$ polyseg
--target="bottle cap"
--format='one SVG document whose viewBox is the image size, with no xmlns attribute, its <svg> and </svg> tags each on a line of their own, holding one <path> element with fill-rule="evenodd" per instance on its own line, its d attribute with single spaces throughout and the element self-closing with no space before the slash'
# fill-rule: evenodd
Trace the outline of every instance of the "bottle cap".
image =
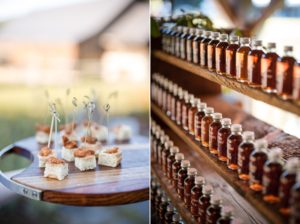
<svg viewBox="0 0 300 224">
<path fill-rule="evenodd" d="M 174 144 L 174 142 L 170 140 L 168 140 L 168 141 L 164 143 L 165 148 L 169 148 L 173 146 Z"/>
<path fill-rule="evenodd" d="M 189 28 L 187 27 L 183 27 L 183 31 L 184 33 L 188 33 L 189 32 Z"/>
<path fill-rule="evenodd" d="M 255 141 L 255 149 L 258 150 L 267 149 L 268 145 L 268 144 L 267 140 L 263 139 L 258 139 L 260 140 Z"/>
<path fill-rule="evenodd" d="M 243 140 L 246 141 L 254 141 L 255 140 L 255 136 L 254 132 L 250 131 L 244 131 L 243 134 Z"/>
<path fill-rule="evenodd" d="M 178 85 L 176 84 L 173 85 L 173 90 L 171 90 L 175 96 L 176 94 L 177 96 L 178 90 Z"/>
<path fill-rule="evenodd" d="M 160 137 L 160 131 L 158 129 L 155 133 L 155 136 L 158 140 Z"/>
<path fill-rule="evenodd" d="M 254 46 L 262 46 L 262 41 L 260 40 L 254 40 L 253 45 Z"/>
<path fill-rule="evenodd" d="M 223 126 L 224 125 L 231 125 L 231 119 L 229 118 L 223 118 L 221 122 Z"/>
<path fill-rule="evenodd" d="M 215 39 L 219 38 L 220 34 L 219 32 L 212 32 L 212 37 Z"/>
<path fill-rule="evenodd" d="M 293 46 L 284 46 L 284 52 L 289 51 L 293 51 Z"/>
<path fill-rule="evenodd" d="M 210 203 L 213 205 L 220 205 L 222 202 L 221 198 L 219 196 L 215 195 L 211 197 Z"/>
<path fill-rule="evenodd" d="M 290 173 L 296 173 L 299 169 L 300 168 L 299 159 L 296 157 L 291 157 L 293 158 L 289 158 L 287 161 L 286 166 L 285 164 L 285 169 Z"/>
<path fill-rule="evenodd" d="M 214 108 L 210 107 L 206 107 L 205 112 L 206 114 L 210 114 L 214 113 Z"/>
<path fill-rule="evenodd" d="M 281 148 L 275 147 L 273 148 L 271 148 L 268 154 L 268 157 L 270 161 L 277 161 L 282 159 L 282 152 Z"/>
<path fill-rule="evenodd" d="M 195 34 L 196 31 L 195 28 L 190 28 L 189 30 L 189 34 L 193 34 L 191 35 Z"/>
<path fill-rule="evenodd" d="M 172 221 L 175 222 L 179 222 L 180 221 L 180 217 L 178 213 L 174 214 L 172 217 Z"/>
<path fill-rule="evenodd" d="M 240 124 L 232 124 L 231 127 L 231 131 L 234 132 L 241 132 L 242 130 L 242 125 Z"/>
<path fill-rule="evenodd" d="M 162 129 L 160 129 L 160 134 L 161 136 L 165 136 L 166 135 L 164 130 Z"/>
<path fill-rule="evenodd" d="M 178 26 L 177 29 L 178 32 L 182 32 L 183 28 L 182 26 Z"/>
<path fill-rule="evenodd" d="M 212 32 L 210 31 L 205 31 L 204 34 L 205 37 L 208 38 L 211 36 Z"/>
<path fill-rule="evenodd" d="M 160 141 L 164 143 L 163 144 L 169 140 L 169 136 L 165 135 L 164 135 L 160 137 Z"/>
<path fill-rule="evenodd" d="M 197 175 L 197 170 L 194 168 L 189 168 L 188 171 L 188 175 Z"/>
<path fill-rule="evenodd" d="M 168 205 L 166 210 L 169 211 L 173 211 L 174 209 L 173 205 L 169 204 L 171 205 Z"/>
<path fill-rule="evenodd" d="M 168 88 L 171 92 L 174 87 L 175 83 L 174 83 L 171 81 L 169 81 Z"/>
<path fill-rule="evenodd" d="M 205 184 L 205 178 L 201 176 L 196 176 L 195 179 L 195 184 L 201 185 Z"/>
<path fill-rule="evenodd" d="M 230 41 L 233 42 L 239 41 L 239 36 L 235 35 L 231 35 L 230 37 Z"/>
<path fill-rule="evenodd" d="M 170 149 L 170 153 L 173 154 L 178 153 L 179 152 L 179 148 L 176 146 L 172 146 Z"/>
<path fill-rule="evenodd" d="M 276 43 L 272 42 L 268 42 L 270 43 L 267 43 L 267 48 L 270 48 L 268 49 L 272 48 L 276 48 Z"/>
<path fill-rule="evenodd" d="M 220 113 L 213 113 L 212 117 L 213 117 L 214 120 L 221 120 L 222 118 L 222 114 Z"/>
<path fill-rule="evenodd" d="M 198 106 L 201 102 L 202 101 L 198 98 L 196 98 L 194 99 L 195 105 L 197 105 Z"/>
<path fill-rule="evenodd" d="M 201 110 L 206 109 L 207 105 L 206 103 L 201 103 L 198 105 L 196 106 Z"/>
<path fill-rule="evenodd" d="M 210 185 L 206 185 L 205 187 L 204 185 L 203 192 L 201 193 L 206 194 L 212 194 L 213 190 L 213 187 Z"/>
<path fill-rule="evenodd" d="M 181 99 L 183 96 L 183 91 L 181 87 L 179 87 L 178 90 L 178 95 Z"/>
<path fill-rule="evenodd" d="M 233 216 L 233 208 L 228 206 L 225 206 L 222 211 L 222 216 L 228 218 Z"/>
<path fill-rule="evenodd" d="M 175 160 L 183 160 L 184 158 L 184 154 L 182 153 L 176 153 L 175 156 Z"/>
<path fill-rule="evenodd" d="M 161 199 L 162 202 L 168 202 L 168 197 L 164 194 Z"/>
<path fill-rule="evenodd" d="M 196 29 L 196 35 L 201 36 L 203 34 L 204 30 L 202 29 Z"/>
<path fill-rule="evenodd" d="M 242 37 L 240 40 L 241 43 L 244 44 L 249 44 L 250 42 L 250 38 L 248 37 Z"/>
<path fill-rule="evenodd" d="M 189 100 L 194 100 L 194 95 L 193 94 L 189 94 Z"/>
<path fill-rule="evenodd" d="M 181 167 L 182 167 L 186 168 L 190 166 L 190 161 L 188 160 L 182 160 L 181 163 Z"/>
<path fill-rule="evenodd" d="M 228 39 L 228 34 L 221 34 L 220 36 L 220 40 L 223 41 L 229 40 Z"/>
<path fill-rule="evenodd" d="M 162 191 L 159 187 L 156 192 L 157 195 L 160 196 L 161 196 L 163 192 Z"/>
</svg>

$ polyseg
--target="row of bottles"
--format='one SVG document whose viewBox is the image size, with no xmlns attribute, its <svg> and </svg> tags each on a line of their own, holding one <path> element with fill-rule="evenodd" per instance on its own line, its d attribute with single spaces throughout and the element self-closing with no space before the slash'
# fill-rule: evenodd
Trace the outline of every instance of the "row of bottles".
<svg viewBox="0 0 300 224">
<path fill-rule="evenodd" d="M 252 40 L 247 37 L 241 37 L 233 35 L 229 38 L 227 34 L 221 34 L 217 32 L 206 31 L 202 29 L 191 28 L 178 26 L 171 29 L 166 29 L 162 30 L 162 49 L 166 52 L 193 63 L 198 64 L 203 68 L 221 75 L 233 78 L 240 82 L 245 83 L 254 88 L 260 88 L 268 93 L 276 93 L 282 98 L 288 100 L 293 99 L 300 104 L 300 64 L 293 56 L 293 46 L 284 46 L 284 54 L 281 58 L 276 52 L 276 43 L 268 43 L 265 51 L 261 40 Z"/>
<path fill-rule="evenodd" d="M 262 192 L 264 200 L 269 203 L 280 203 L 280 213 L 288 215 L 290 211 L 290 207 L 291 189 L 296 182 L 296 178 L 299 167 L 299 162 L 297 158 L 290 158 L 284 166 L 281 149 L 275 148 L 269 150 L 267 141 L 263 139 L 255 141 L 255 132 L 247 131 L 242 132 L 242 125 L 238 124 L 231 124 L 231 118 L 222 118 L 222 113 L 215 113 L 214 108 L 209 107 L 198 98 L 184 90 L 182 88 L 158 74 L 154 74 L 152 85 L 152 101 L 162 108 L 162 109 L 173 121 L 190 135 L 203 147 L 210 151 L 210 153 L 218 158 L 220 162 L 225 162 L 229 170 L 237 172 L 240 180 L 248 182 L 250 189 L 257 192 Z M 179 92 L 184 93 L 184 98 L 177 94 L 171 91 L 174 84 Z M 156 138 L 166 135 L 158 129 L 155 132 Z M 162 83 L 166 82 L 170 88 L 165 89 L 158 80 L 163 80 Z M 157 147 L 158 151 L 162 150 L 163 149 Z M 152 158 L 160 158 L 159 152 L 157 157 Z"/>
</svg>

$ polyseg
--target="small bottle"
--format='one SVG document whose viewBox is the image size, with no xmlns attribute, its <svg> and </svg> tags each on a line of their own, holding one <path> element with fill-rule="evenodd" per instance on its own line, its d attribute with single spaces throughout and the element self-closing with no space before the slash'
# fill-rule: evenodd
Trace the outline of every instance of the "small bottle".
<svg viewBox="0 0 300 224">
<path fill-rule="evenodd" d="M 172 165 L 172 185 L 176 192 L 177 192 L 178 182 L 178 172 L 181 168 L 181 163 L 184 159 L 184 155 L 181 153 L 176 153 L 175 156 L 175 160 L 173 164 Z"/>
<path fill-rule="evenodd" d="M 283 169 L 282 150 L 279 148 L 274 148 L 269 152 L 268 159 L 264 166 L 263 183 L 263 200 L 269 203 L 275 203 L 280 201 L 279 199 L 279 195 L 280 177 L 283 171 Z"/>
<path fill-rule="evenodd" d="M 160 221 L 163 222 L 164 222 L 164 218 L 166 211 L 167 207 L 170 203 L 169 204 L 168 199 L 166 195 L 163 195 L 162 200 L 161 198 L 161 202 L 159 206 L 159 213 L 158 211 Z"/>
<path fill-rule="evenodd" d="M 212 186 L 210 185 L 206 185 L 203 190 L 203 194 L 200 198 L 199 201 L 198 216 L 199 214 L 197 221 L 199 223 L 205 223 L 206 221 L 206 213 L 207 209 L 210 205 L 210 203 L 212 192 Z"/>
<path fill-rule="evenodd" d="M 178 85 L 174 84 L 173 89 L 173 91 L 171 97 L 171 104 L 170 108 L 171 106 L 170 112 L 171 110 L 171 120 L 175 121 L 176 119 L 176 101 L 177 101 L 179 97 L 178 96 L 178 89 L 179 89 Z"/>
<path fill-rule="evenodd" d="M 198 214 L 199 200 L 202 195 L 203 190 L 205 182 L 205 179 L 201 176 L 196 176 L 195 179 L 195 184 L 193 188 L 191 190 L 191 204 L 190 211 L 196 221 L 198 217 Z"/>
<path fill-rule="evenodd" d="M 300 222 L 300 186 L 300 172 L 298 171 L 296 180 L 296 184 L 292 187 L 291 196 L 291 210 L 290 223 L 293 224 L 299 224 Z"/>
<path fill-rule="evenodd" d="M 190 162 L 187 160 L 182 160 L 181 164 L 181 168 L 178 172 L 177 177 L 178 175 L 178 180 L 177 191 L 178 195 L 181 200 L 184 200 L 184 181 L 186 177 L 187 179 L 188 173 L 188 169 L 190 166 Z"/>
<path fill-rule="evenodd" d="M 170 152 L 170 148 L 174 146 L 174 145 L 173 141 L 170 140 L 166 142 L 165 143 L 164 147 L 161 153 L 161 157 L 160 164 L 164 175 L 167 176 L 167 169 L 166 171 L 167 163 L 167 157 L 169 156 Z"/>
<path fill-rule="evenodd" d="M 218 153 L 218 138 L 217 140 L 218 135 L 218 131 L 222 126 L 221 122 L 222 116 L 222 114 L 220 113 L 215 113 L 211 116 L 213 117 L 213 122 L 210 124 L 209 129 L 209 149 L 211 154 L 217 155 Z"/>
<path fill-rule="evenodd" d="M 188 62 L 192 62 L 193 60 L 193 41 L 195 37 L 195 30 L 194 28 L 190 28 L 188 38 L 187 36 L 186 46 L 186 50 L 187 50 L 186 54 L 186 58 Z"/>
<path fill-rule="evenodd" d="M 217 74 L 221 75 L 225 75 L 226 73 L 226 48 L 227 48 L 229 44 L 228 43 L 228 34 L 221 34 L 220 38 L 220 42 L 217 44 L 216 49 L 216 60 L 215 58 L 216 64 L 216 70 Z"/>
<path fill-rule="evenodd" d="M 243 142 L 239 145 L 238 152 L 238 173 L 239 179 L 247 181 L 248 179 L 249 181 L 249 168 L 250 156 L 254 149 L 254 144 L 255 136 L 254 132 L 249 131 L 245 131 L 244 133 L 243 131 Z"/>
<path fill-rule="evenodd" d="M 238 148 L 242 141 L 242 136 L 241 134 L 242 130 L 242 126 L 239 124 L 232 124 L 231 129 L 231 135 L 228 137 L 227 142 L 227 167 L 232 170 L 237 170 L 238 168 Z"/>
<path fill-rule="evenodd" d="M 218 219 L 217 224 L 231 224 L 233 220 L 233 209 L 230 207 L 224 207 L 224 209 L 222 211 L 222 217 Z"/>
<path fill-rule="evenodd" d="M 161 164 L 161 162 L 162 154 L 161 154 L 164 149 L 165 145 L 165 143 L 169 141 L 169 136 L 165 135 L 161 135 L 160 140 L 157 147 L 157 162 L 160 166 Z"/>
<path fill-rule="evenodd" d="M 169 204 L 167 207 L 166 212 L 164 218 L 164 223 L 167 224 L 171 223 L 172 221 L 172 220 L 174 213 L 174 209 L 173 205 Z"/>
<path fill-rule="evenodd" d="M 198 106 L 201 102 L 199 98 L 191 98 L 191 102 L 190 100 L 191 106 L 188 111 L 188 130 L 190 135 L 194 135 L 195 127 L 195 115 L 197 111 L 197 104 Z"/>
<path fill-rule="evenodd" d="M 175 26 L 173 27 L 172 28 L 172 32 L 170 34 L 171 42 L 170 40 L 171 44 L 170 54 L 175 55 L 176 51 L 176 38 L 177 32 L 178 34 L 177 27 Z"/>
<path fill-rule="evenodd" d="M 172 165 L 175 161 L 175 157 L 176 153 L 180 152 L 179 151 L 179 148 L 175 146 L 174 146 L 170 148 L 170 153 L 168 157 L 167 158 L 167 166 L 166 168 L 167 172 L 167 176 L 170 182 L 171 182 L 173 176 L 172 173 Z"/>
<path fill-rule="evenodd" d="M 181 218 L 179 214 L 177 213 L 175 213 L 172 218 L 172 223 L 170 224 L 184 224 L 184 223 Z"/>
<path fill-rule="evenodd" d="M 207 48 L 207 66 L 209 71 L 215 71 L 216 67 L 216 63 L 215 58 L 216 60 L 216 53 L 215 55 L 216 49 L 216 45 L 220 42 L 219 37 L 220 37 L 220 33 L 218 32 L 213 32 L 211 36 L 212 36 L 212 40 L 208 43 Z"/>
<path fill-rule="evenodd" d="M 151 210 L 154 211 L 155 209 L 155 205 L 154 207 L 155 203 L 155 199 L 157 191 L 157 190 L 159 186 L 157 182 L 158 181 L 152 180 L 151 183 Z"/>
<path fill-rule="evenodd" d="M 296 62 L 294 66 L 294 70 L 293 81 L 294 85 L 293 94 L 293 100 L 299 104 L 300 104 L 300 62 Z"/>
<path fill-rule="evenodd" d="M 299 163 L 299 159 L 295 157 L 288 159 L 285 168 L 285 170 L 281 176 L 280 179 L 279 195 L 280 199 L 280 212 L 284 215 L 289 215 L 290 213 L 290 194 L 292 186 L 296 183 L 296 180 L 297 172 L 300 168 Z"/>
<path fill-rule="evenodd" d="M 239 37 L 235 35 L 231 35 L 233 36 L 230 36 L 230 43 L 228 47 L 226 49 L 226 76 L 232 78 L 236 78 L 236 52 L 240 46 L 239 43 Z"/>
<path fill-rule="evenodd" d="M 276 63 L 278 59 L 278 55 L 276 52 L 276 43 L 270 42 L 272 43 L 268 43 L 267 48 L 267 53 L 262 56 L 261 61 L 261 65 L 262 85 L 262 89 L 266 92 L 271 93 L 275 93 L 276 91 Z"/>
<path fill-rule="evenodd" d="M 203 37 L 202 36 L 204 32 L 203 29 L 196 29 L 196 33 L 195 37 L 193 41 L 193 63 L 198 64 L 200 64 L 200 44 L 203 39 Z"/>
<path fill-rule="evenodd" d="M 165 113 L 167 110 L 167 98 L 168 88 L 167 90 L 170 81 L 169 80 L 165 78 L 163 82 L 162 97 L 162 109 Z"/>
<path fill-rule="evenodd" d="M 157 215 L 158 217 L 159 213 L 158 215 L 159 211 L 159 208 L 162 198 L 163 193 L 161 189 L 159 188 L 158 187 L 156 194 L 155 200 L 155 204 L 154 209 L 155 207 L 155 212 Z"/>
<path fill-rule="evenodd" d="M 267 160 L 268 156 L 267 155 L 267 150 L 268 144 L 266 140 L 262 139 L 263 140 L 257 140 L 255 143 L 255 150 L 251 153 L 250 158 L 250 162 L 249 169 L 250 173 L 249 185 L 251 190 L 258 192 L 262 191 L 263 189 L 262 181 L 263 177 L 263 173 L 264 165 Z"/>
<path fill-rule="evenodd" d="M 200 142 L 201 140 L 201 123 L 202 119 L 205 115 L 205 112 L 207 105 L 206 103 L 201 103 L 197 104 L 197 111 L 195 115 L 195 120 L 194 122 L 195 128 L 194 130 L 195 140 Z"/>
<path fill-rule="evenodd" d="M 175 53 L 176 57 L 180 57 L 181 53 L 180 48 L 181 39 L 180 38 L 182 34 L 183 30 L 183 27 L 182 26 L 178 26 L 177 29 L 177 34 L 175 36 Z"/>
<path fill-rule="evenodd" d="M 167 116 L 171 117 L 171 102 L 173 94 L 173 89 L 175 84 L 171 81 L 169 81 L 166 92 L 166 96 L 167 100 L 166 101 L 166 112 Z"/>
<path fill-rule="evenodd" d="M 210 206 L 207 208 L 206 213 L 206 224 L 213 224 L 217 223 L 217 221 L 221 216 L 222 207 L 221 204 L 221 199 L 219 197 L 215 196 L 211 198 Z"/>
<path fill-rule="evenodd" d="M 209 146 L 209 127 L 213 120 L 212 114 L 214 113 L 214 108 L 210 107 L 207 107 L 205 110 L 205 116 L 202 118 L 201 123 L 201 142 L 202 146 L 207 147 Z"/>
<path fill-rule="evenodd" d="M 229 118 L 223 118 L 222 121 L 222 126 L 218 131 L 218 159 L 223 162 L 227 162 L 227 140 L 231 133 L 231 119 Z"/>
<path fill-rule="evenodd" d="M 204 37 L 200 44 L 200 63 L 201 67 L 206 68 L 207 68 L 207 59 L 208 54 L 207 50 L 208 44 L 211 40 L 210 35 L 211 37 L 211 32 L 209 31 L 205 31 L 204 33 Z"/>
<path fill-rule="evenodd" d="M 195 177 L 197 174 L 197 170 L 194 168 L 189 168 L 188 171 L 188 175 L 186 179 L 185 177 L 184 184 L 184 203 L 186 207 L 190 210 L 191 202 L 191 189 L 194 187 L 195 183 Z"/>
<path fill-rule="evenodd" d="M 186 91 L 184 92 L 181 87 L 180 89 L 179 87 L 178 92 L 178 96 L 176 100 L 176 124 L 180 126 L 181 125 L 182 117 L 182 113 L 181 108 L 182 110 L 182 105 L 183 105 L 185 101 L 184 100 L 184 95 Z"/>
<path fill-rule="evenodd" d="M 189 94 L 185 96 L 185 104 L 183 104 L 182 109 L 182 126 L 185 131 L 186 131 L 190 130 L 188 128 L 188 117 L 189 113 L 188 115 L 190 108 L 194 105 L 192 105 L 194 101 L 194 96 L 191 94 Z"/>
<path fill-rule="evenodd" d="M 180 38 L 180 58 L 184 60 L 185 60 L 187 55 L 187 51 L 186 46 L 187 40 L 189 29 L 188 27 L 183 27 L 183 32 Z"/>
<path fill-rule="evenodd" d="M 238 49 L 236 53 L 236 79 L 240 82 L 248 82 L 248 75 L 247 71 L 248 65 L 248 54 L 251 49 L 250 46 L 250 38 L 244 37 L 245 38 L 241 38 L 240 43 L 241 41 L 241 45 Z"/>
<path fill-rule="evenodd" d="M 157 96 L 158 100 L 157 101 L 158 106 L 162 107 L 163 90 L 163 86 L 164 78 L 162 76 L 158 76 L 157 81 L 158 79 L 158 91 Z"/>
<path fill-rule="evenodd" d="M 282 98 L 285 100 L 291 99 L 292 98 L 293 88 L 293 73 L 294 65 L 296 61 L 293 56 L 293 47 L 291 46 L 285 46 L 284 49 L 284 55 L 281 59 L 280 56 L 277 61 L 277 89 L 277 94 Z"/>
<path fill-rule="evenodd" d="M 249 86 L 254 87 L 252 88 L 257 88 L 261 87 L 261 82 L 262 78 L 261 73 L 261 58 L 264 53 L 262 46 L 262 41 L 260 40 L 255 40 L 252 48 L 248 54 L 248 82 Z"/>
</svg>

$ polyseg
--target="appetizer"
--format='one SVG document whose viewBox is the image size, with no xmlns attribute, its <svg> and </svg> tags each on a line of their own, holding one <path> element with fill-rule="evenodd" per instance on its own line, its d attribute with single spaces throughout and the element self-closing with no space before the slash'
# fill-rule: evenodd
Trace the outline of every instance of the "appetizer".
<svg viewBox="0 0 300 224">
<path fill-rule="evenodd" d="M 54 150 L 47 147 L 42 147 L 38 154 L 39 163 L 39 167 L 42 168 L 44 168 L 46 164 L 46 162 L 49 158 L 54 156 L 56 155 Z"/>
<path fill-rule="evenodd" d="M 100 152 L 98 156 L 98 164 L 101 165 L 112 167 L 117 167 L 120 163 L 122 159 L 122 154 L 121 150 L 117 147 L 115 147 L 111 148 L 105 149 Z"/>
<path fill-rule="evenodd" d="M 77 141 L 71 140 L 68 137 L 64 136 L 62 138 L 63 145 L 62 150 L 62 158 L 69 162 L 75 161 L 74 160 L 74 151 L 78 148 Z"/>
<path fill-rule="evenodd" d="M 34 127 L 36 128 L 36 141 L 40 144 L 47 144 L 48 142 L 49 137 L 50 133 L 50 126 L 45 124 L 38 124 Z"/>
<path fill-rule="evenodd" d="M 101 143 L 98 141 L 96 137 L 88 136 L 82 136 L 81 138 L 81 142 L 82 142 L 80 146 L 82 148 L 93 150 L 96 153 L 94 154 L 98 154 L 98 150 L 99 152 L 101 148 Z"/>
<path fill-rule="evenodd" d="M 53 178 L 53 179 L 62 180 L 68 175 L 68 164 L 62 159 L 61 159 L 54 157 L 50 157 L 47 161 L 44 173 L 44 177 Z"/>
<path fill-rule="evenodd" d="M 119 125 L 118 127 L 114 128 L 115 140 L 117 142 L 122 142 L 120 143 L 129 142 L 130 140 L 132 135 L 132 131 L 130 127 L 131 126 L 125 125 Z"/>
<path fill-rule="evenodd" d="M 97 168 L 96 167 L 96 158 L 95 153 L 93 150 L 80 148 L 76 150 L 75 150 L 74 154 L 75 158 L 75 166 L 81 171 L 89 170 Z"/>
</svg>

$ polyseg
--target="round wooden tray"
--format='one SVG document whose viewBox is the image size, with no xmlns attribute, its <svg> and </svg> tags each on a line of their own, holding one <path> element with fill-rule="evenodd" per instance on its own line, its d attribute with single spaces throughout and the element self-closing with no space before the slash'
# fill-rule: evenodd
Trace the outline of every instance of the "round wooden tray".
<svg viewBox="0 0 300 224">
<path fill-rule="evenodd" d="M 115 168 L 106 167 L 97 165 L 96 170 L 81 172 L 74 166 L 74 162 L 69 164 L 69 175 L 64 180 L 60 181 L 43 177 L 44 169 L 38 167 L 38 161 L 37 154 L 40 147 L 36 142 L 34 137 L 28 138 L 17 142 L 0 151 L 0 159 L 4 154 L 13 153 L 26 157 L 32 161 L 31 165 L 17 174 L 9 178 L 4 173 L 0 171 L 0 180 L 3 185 L 15 192 L 32 199 L 62 204 L 84 206 L 103 206 L 125 204 L 141 201 L 149 199 L 149 175 L 150 171 L 149 164 L 149 147 L 148 138 L 137 136 L 129 144 L 117 145 L 121 148 L 123 156 L 121 164 Z M 57 151 L 60 156 L 60 150 L 57 150 Z"/>
</svg>

